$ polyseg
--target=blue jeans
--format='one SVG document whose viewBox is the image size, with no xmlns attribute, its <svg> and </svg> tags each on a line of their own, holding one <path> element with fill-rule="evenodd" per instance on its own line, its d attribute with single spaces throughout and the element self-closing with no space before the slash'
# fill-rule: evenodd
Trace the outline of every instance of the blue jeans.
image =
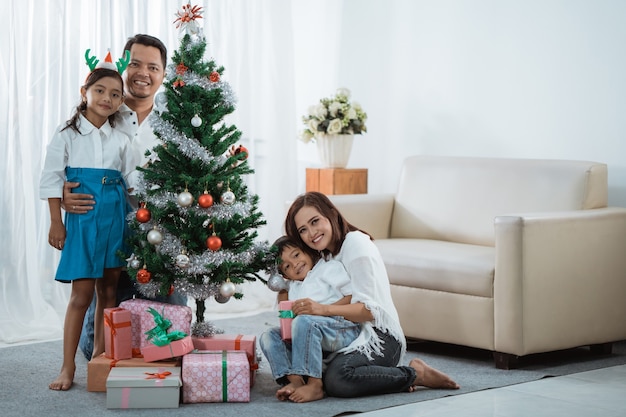
<svg viewBox="0 0 626 417">
<path fill-rule="evenodd" d="M 79 346 L 83 354 L 87 360 L 91 360 L 94 346 L 94 316 L 96 305 L 96 297 L 94 293 L 94 297 L 85 315 L 82 329 L 79 341 Z M 116 304 L 132 298 L 145 298 L 135 288 L 126 271 L 122 271 L 120 277 L 117 290 Z M 179 305 L 187 305 L 187 297 L 175 291 L 171 296 L 160 296 L 154 299 L 156 301 Z"/>
<path fill-rule="evenodd" d="M 372 395 L 402 392 L 406 392 L 416 379 L 416 372 L 411 366 L 396 366 L 399 362 L 401 354 L 401 344 L 393 337 L 376 329 L 377 333 L 383 342 L 383 356 L 378 356 L 373 353 L 371 361 L 365 355 L 357 351 L 337 355 L 328 365 L 323 378 L 324 387 L 328 396 L 349 398 Z"/>
<path fill-rule="evenodd" d="M 273 376 L 277 383 L 283 385 L 287 383 L 286 375 L 300 375 L 304 377 L 322 378 L 322 359 L 325 352 L 334 352 L 349 345 L 360 333 L 360 325 L 347 320 L 342 317 L 336 316 L 329 317 L 308 315 L 301 315 L 294 318 L 292 324 L 292 342 L 282 340 L 279 326 L 269 329 L 262 334 L 259 340 L 260 346 L 271 367 Z"/>
</svg>

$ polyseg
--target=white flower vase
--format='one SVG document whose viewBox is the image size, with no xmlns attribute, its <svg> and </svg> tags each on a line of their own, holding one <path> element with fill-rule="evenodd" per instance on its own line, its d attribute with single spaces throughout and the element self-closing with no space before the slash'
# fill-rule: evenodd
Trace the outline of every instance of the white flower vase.
<svg viewBox="0 0 626 417">
<path fill-rule="evenodd" d="M 335 134 L 333 135 L 325 134 L 323 135 L 317 135 L 315 139 L 320 159 L 324 168 L 346 168 L 350 156 L 354 134 Z"/>
</svg>

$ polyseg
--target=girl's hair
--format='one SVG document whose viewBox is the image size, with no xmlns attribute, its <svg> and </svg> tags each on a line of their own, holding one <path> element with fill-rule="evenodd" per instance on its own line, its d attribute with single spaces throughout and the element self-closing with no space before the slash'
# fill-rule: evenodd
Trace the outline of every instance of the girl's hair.
<svg viewBox="0 0 626 417">
<path fill-rule="evenodd" d="M 347 234 L 352 231 L 360 231 L 371 237 L 368 233 L 349 223 L 327 196 L 319 192 L 308 192 L 297 197 L 290 207 L 286 217 L 284 226 L 287 236 L 296 241 L 302 242 L 305 250 L 309 253 L 315 253 L 315 251 L 303 242 L 298 231 L 295 221 L 296 214 L 305 206 L 311 207 L 317 210 L 322 216 L 327 218 L 331 224 L 332 232 L 331 238 L 334 245 L 333 251 L 325 250 L 321 252 L 324 257 L 330 255 L 334 256 L 338 254 Z"/>
<path fill-rule="evenodd" d="M 122 86 L 122 93 L 123 91 L 123 81 L 121 75 L 115 70 L 104 68 L 97 68 L 88 75 L 82 88 L 87 90 L 99 80 L 103 78 L 110 77 L 119 80 Z M 62 131 L 70 128 L 79 134 L 80 122 L 80 115 L 85 113 L 88 104 L 81 97 L 81 102 L 76 108 L 71 118 L 66 122 L 66 126 L 62 130 Z M 109 116 L 108 119 L 111 126 L 115 126 L 115 118 L 116 112 Z"/>
</svg>

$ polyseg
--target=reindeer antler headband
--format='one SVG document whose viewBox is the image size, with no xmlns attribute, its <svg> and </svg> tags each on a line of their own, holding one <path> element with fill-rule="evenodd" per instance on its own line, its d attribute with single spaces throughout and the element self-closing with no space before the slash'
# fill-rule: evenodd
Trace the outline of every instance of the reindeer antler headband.
<svg viewBox="0 0 626 417">
<path fill-rule="evenodd" d="M 92 71 L 98 68 L 105 68 L 113 70 L 117 70 L 121 75 L 127 67 L 130 61 L 130 51 L 126 50 L 124 52 L 124 56 L 118 60 L 115 64 L 113 64 L 110 51 L 107 54 L 104 61 L 100 62 L 95 55 L 90 57 L 90 49 L 87 49 L 85 53 L 85 58 L 86 62 L 90 69 Z"/>
</svg>

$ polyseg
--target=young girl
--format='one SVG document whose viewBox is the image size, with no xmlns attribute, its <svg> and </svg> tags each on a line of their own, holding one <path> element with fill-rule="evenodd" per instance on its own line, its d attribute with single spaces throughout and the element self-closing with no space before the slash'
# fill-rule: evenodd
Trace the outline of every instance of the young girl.
<svg viewBox="0 0 626 417">
<path fill-rule="evenodd" d="M 260 338 L 260 346 L 269 362 L 275 381 L 284 386 L 275 393 L 279 400 L 290 400 L 294 402 L 307 402 L 323 398 L 322 370 L 324 353 L 336 352 L 348 346 L 360 334 L 360 325 L 340 317 L 328 317 L 304 315 L 295 317 L 292 324 L 293 337 L 291 341 L 282 340 L 279 326 L 272 328 L 263 333 Z M 351 287 L 350 278 L 342 264 L 337 261 L 320 259 L 319 255 L 312 256 L 300 247 L 300 243 L 284 236 L 274 243 L 280 255 L 279 271 L 288 281 L 288 290 L 279 292 L 277 301 L 292 300 L 296 303 L 302 303 L 304 298 L 310 298 L 321 304 L 349 304 L 351 297 Z"/>
<path fill-rule="evenodd" d="M 96 68 L 90 73 L 81 89 L 81 101 L 71 119 L 57 129 L 48 147 L 40 182 L 40 198 L 48 200 L 51 220 L 48 244 L 62 252 L 55 279 L 61 282 L 73 284 L 65 318 L 63 349 L 63 362 L 59 376 L 48 386 L 54 390 L 67 390 L 72 386 L 75 369 L 75 356 L 85 313 L 92 299 L 95 287 L 97 300 L 94 356 L 104 352 L 103 313 L 104 308 L 115 307 L 115 300 L 117 280 L 124 261 L 117 253 L 124 248 L 125 217 L 127 210 L 126 186 L 124 178 L 134 169 L 136 164 L 128 149 L 130 145 L 129 138 L 113 128 L 115 114 L 123 101 L 123 81 L 118 70 L 107 68 Z M 98 203 L 90 213 L 79 215 L 65 213 L 65 225 L 61 217 L 61 202 L 64 181 L 80 182 L 79 192 L 93 194 Z"/>
<path fill-rule="evenodd" d="M 294 306 L 293 313 L 329 316 L 340 315 L 353 322 L 362 323 L 360 336 L 329 363 L 323 378 L 324 387 L 328 396 L 352 397 L 408 391 L 413 392 L 418 385 L 433 388 L 458 389 L 458 384 L 441 372 L 429 366 L 420 359 L 413 359 L 408 366 L 397 366 L 406 350 L 406 341 L 401 328 L 398 315 L 392 300 L 387 273 L 381 257 L 370 236 L 349 223 L 325 195 L 317 192 L 310 192 L 298 197 L 290 207 L 285 222 L 285 229 L 288 236 L 301 241 L 314 252 L 321 252 L 324 256 L 341 261 L 350 275 L 353 290 L 351 304 L 345 305 L 321 305 L 309 299 Z"/>
</svg>

